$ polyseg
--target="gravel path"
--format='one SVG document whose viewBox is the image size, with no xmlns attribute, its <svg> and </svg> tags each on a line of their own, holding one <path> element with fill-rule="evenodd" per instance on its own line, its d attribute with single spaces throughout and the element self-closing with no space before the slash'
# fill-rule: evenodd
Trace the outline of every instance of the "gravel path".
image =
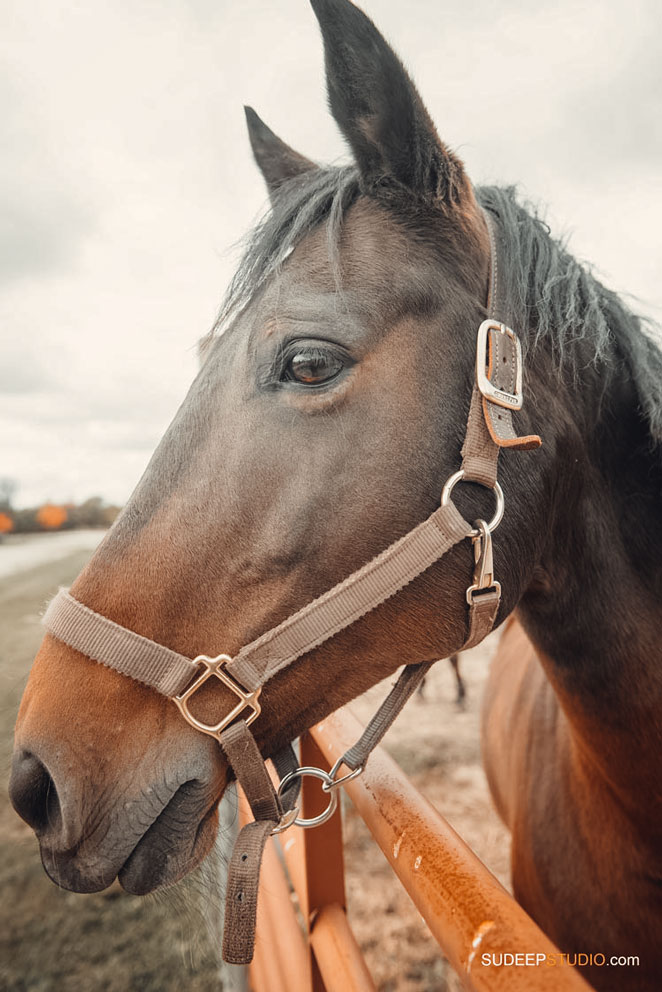
<svg viewBox="0 0 662 992">
<path fill-rule="evenodd" d="M 24 535 L 6 535 L 0 544 L 0 579 L 5 579 L 44 564 L 57 561 L 80 552 L 89 552 L 95 549 L 107 531 L 99 529 L 82 529 L 76 530 Z"/>
</svg>

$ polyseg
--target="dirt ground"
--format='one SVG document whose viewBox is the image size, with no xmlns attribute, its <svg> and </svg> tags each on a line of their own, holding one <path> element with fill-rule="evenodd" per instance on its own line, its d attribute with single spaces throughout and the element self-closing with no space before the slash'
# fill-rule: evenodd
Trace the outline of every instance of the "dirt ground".
<svg viewBox="0 0 662 992">
<path fill-rule="evenodd" d="M 0 987 L 8 992 L 176 992 L 220 992 L 217 954 L 218 936 L 199 916 L 199 890 L 208 891 L 209 881 L 195 878 L 167 894 L 143 899 L 128 896 L 116 885 L 104 893 L 84 896 L 60 891 L 44 876 L 33 834 L 12 811 L 4 787 L 0 796 L 0 837 L 3 853 L 0 863 Z M 479 731 L 480 699 L 491 648 L 489 644 L 464 655 L 461 663 L 469 695 L 463 711 L 456 706 L 454 676 L 447 662 L 440 663 L 427 680 L 425 697 L 412 700 L 387 738 L 386 746 L 417 786 L 458 831 L 504 884 L 508 884 L 508 835 L 492 809 L 480 762 Z M 345 820 L 349 915 L 377 986 L 383 992 L 454 992 L 459 986 L 422 921 L 359 818 L 348 807 Z M 0 758 L 6 782 L 9 772 L 13 722 L 31 660 L 41 639 L 40 610 L 59 585 L 68 585 L 83 565 L 90 551 L 79 551 L 0 581 Z M 354 704 L 362 720 L 371 714 L 384 689 L 377 688 Z"/>
<path fill-rule="evenodd" d="M 426 681 L 424 698 L 414 697 L 389 733 L 385 746 L 414 784 L 440 812 L 508 889 L 510 837 L 491 804 L 481 762 L 479 726 L 481 698 L 489 661 L 496 642 L 492 637 L 488 642 L 461 656 L 460 668 L 467 687 L 467 698 L 461 710 L 455 702 L 455 677 L 447 661 L 437 664 Z M 346 804 L 345 824 L 347 877 L 350 919 L 378 989 L 387 992 L 459 992 L 461 986 L 418 913 L 350 803 Z M 366 722 L 384 693 L 384 687 L 375 688 L 353 704 L 353 710 Z"/>
</svg>

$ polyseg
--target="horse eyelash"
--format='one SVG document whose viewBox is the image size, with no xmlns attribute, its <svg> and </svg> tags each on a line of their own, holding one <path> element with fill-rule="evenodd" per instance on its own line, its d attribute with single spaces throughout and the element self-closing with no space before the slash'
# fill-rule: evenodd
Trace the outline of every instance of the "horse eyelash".
<svg viewBox="0 0 662 992">
<path fill-rule="evenodd" d="M 267 388 L 275 388 L 286 382 L 283 378 L 288 362 L 300 351 L 305 351 L 313 357 L 326 357 L 329 352 L 342 360 L 345 371 L 355 365 L 355 360 L 343 349 L 329 344 L 325 347 L 319 342 L 309 343 L 304 340 L 296 340 L 282 343 L 271 358 L 258 365 L 257 372 L 257 379 L 260 386 Z M 304 388 L 312 389 L 316 387 L 309 386 Z M 341 377 L 342 371 L 337 378 Z"/>
</svg>

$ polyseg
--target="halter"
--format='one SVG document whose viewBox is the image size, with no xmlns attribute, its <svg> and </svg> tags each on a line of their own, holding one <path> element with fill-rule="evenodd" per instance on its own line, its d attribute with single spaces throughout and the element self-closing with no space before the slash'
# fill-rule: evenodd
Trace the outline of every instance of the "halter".
<svg viewBox="0 0 662 992">
<path fill-rule="evenodd" d="M 428 518 L 344 580 L 241 649 L 235 657 L 201 655 L 192 660 L 99 615 L 61 589 L 49 605 L 42 620 L 49 633 L 81 653 L 170 697 L 191 726 L 217 739 L 249 801 L 255 819 L 239 833 L 229 869 L 222 957 L 229 963 L 244 964 L 252 960 L 260 864 L 266 839 L 294 824 L 308 829 L 326 821 L 336 809 L 339 786 L 363 772 L 367 759 L 434 662 L 407 665 L 357 743 L 338 759 L 331 771 L 299 766 L 291 746 L 272 758 L 282 779 L 275 790 L 249 725 L 260 716 L 260 692 L 268 680 L 400 591 L 463 539 L 471 539 L 475 558 L 473 580 L 467 589 L 468 633 L 460 651 L 477 645 L 492 630 L 500 604 L 501 588 L 494 575 L 492 533 L 502 520 L 506 503 L 496 475 L 500 448 L 523 450 L 540 446 L 538 435 L 517 437 L 511 415 L 522 407 L 522 353 L 516 333 L 502 321 L 505 309 L 499 295 L 499 246 L 493 220 L 485 213 L 491 246 L 487 317 L 478 328 L 475 376 L 460 469 L 449 478 L 442 489 L 440 505 Z M 189 704 L 202 685 L 214 677 L 236 696 L 236 706 L 216 724 L 206 724 L 190 713 Z M 467 523 L 450 499 L 454 488 L 460 482 L 477 483 L 493 491 L 497 505 L 492 520 Z M 314 819 L 300 819 L 296 805 L 300 777 L 310 775 L 318 778 L 329 797 L 328 809 Z M 337 778 L 342 765 L 349 771 Z"/>
</svg>

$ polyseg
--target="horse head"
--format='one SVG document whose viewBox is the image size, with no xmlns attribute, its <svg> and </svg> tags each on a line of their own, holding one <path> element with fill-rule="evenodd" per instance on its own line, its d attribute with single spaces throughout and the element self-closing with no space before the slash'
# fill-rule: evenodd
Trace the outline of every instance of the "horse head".
<svg viewBox="0 0 662 992">
<path fill-rule="evenodd" d="M 491 250 L 483 212 L 461 162 L 440 140 L 416 89 L 397 57 L 368 19 L 347 0 L 312 0 L 323 34 L 330 108 L 352 151 L 352 166 L 323 169 L 285 144 L 250 110 L 246 113 L 253 152 L 270 190 L 272 209 L 251 237 L 214 333 L 205 341 L 200 372 L 120 517 L 72 587 L 72 595 L 98 614 L 189 657 L 231 655 L 406 534 L 438 506 L 443 483 L 457 470 L 474 379 L 477 328 L 484 319 Z M 217 805 L 228 780 L 228 766 L 216 742 L 186 724 L 172 702 L 47 635 L 34 663 L 18 716 L 11 794 L 16 810 L 36 830 L 46 871 L 60 886 L 77 891 L 99 891 L 118 877 L 125 890 L 141 894 L 180 879 L 206 856 L 217 830 Z M 395 596 L 273 678 L 262 691 L 262 713 L 251 728 L 265 757 L 400 666 L 446 656 L 465 642 L 467 582 L 473 567 L 471 544 L 464 541 Z M 508 509 L 494 542 L 503 592 L 498 622 L 511 612 L 530 580 L 547 505 L 543 458 L 507 455 L 501 476 Z M 491 493 L 477 486 L 459 486 L 453 496 L 468 521 L 492 515 Z M 233 704 L 221 690 L 207 687 L 195 701 L 206 721 Z"/>
</svg>

